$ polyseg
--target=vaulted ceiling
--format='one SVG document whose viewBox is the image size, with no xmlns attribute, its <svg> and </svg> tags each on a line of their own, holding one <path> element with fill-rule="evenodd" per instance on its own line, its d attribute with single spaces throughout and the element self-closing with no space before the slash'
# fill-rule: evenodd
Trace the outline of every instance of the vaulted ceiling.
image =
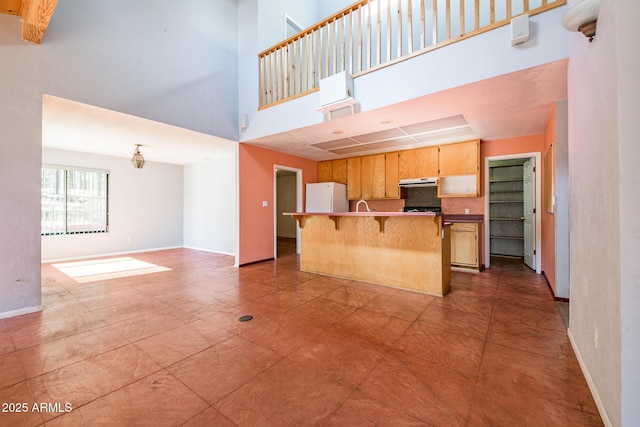
<svg viewBox="0 0 640 427">
<path fill-rule="evenodd" d="M 21 18 L 23 22 L 22 33 L 23 40 L 38 44 L 41 42 L 57 4 L 58 0 L 0 0 L 0 13 L 11 15 L 15 15 L 17 18 Z"/>
</svg>

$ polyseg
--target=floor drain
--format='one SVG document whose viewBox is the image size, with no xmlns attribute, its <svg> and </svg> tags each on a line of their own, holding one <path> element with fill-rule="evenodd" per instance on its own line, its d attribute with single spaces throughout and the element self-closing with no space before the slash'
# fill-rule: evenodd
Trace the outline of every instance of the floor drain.
<svg viewBox="0 0 640 427">
<path fill-rule="evenodd" d="M 239 317 L 238 321 L 243 322 L 247 322 L 253 319 L 253 316 L 249 315 L 244 315 L 240 317 Z"/>
</svg>

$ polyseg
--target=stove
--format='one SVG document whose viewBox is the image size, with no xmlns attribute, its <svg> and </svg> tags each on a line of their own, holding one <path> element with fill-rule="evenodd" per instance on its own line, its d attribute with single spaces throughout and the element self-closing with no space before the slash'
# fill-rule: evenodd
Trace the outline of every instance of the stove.
<svg viewBox="0 0 640 427">
<path fill-rule="evenodd" d="M 440 213 L 441 211 L 441 207 L 439 206 L 427 206 L 413 207 L 409 207 L 405 206 L 403 210 L 405 212 L 429 212 Z"/>
</svg>

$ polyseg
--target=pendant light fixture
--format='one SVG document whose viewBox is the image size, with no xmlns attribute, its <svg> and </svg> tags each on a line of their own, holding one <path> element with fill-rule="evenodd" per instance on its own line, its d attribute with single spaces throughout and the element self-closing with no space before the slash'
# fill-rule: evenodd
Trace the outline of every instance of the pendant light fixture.
<svg viewBox="0 0 640 427">
<path fill-rule="evenodd" d="M 142 146 L 142 144 L 135 144 L 136 148 L 134 153 L 131 159 L 132 165 L 133 163 L 134 168 L 139 169 L 143 168 L 145 161 L 143 156 L 140 152 L 140 146 Z"/>
<path fill-rule="evenodd" d="M 582 0 L 567 10 L 562 18 L 562 25 L 569 31 L 578 31 L 584 34 L 588 38 L 589 42 L 592 42 L 596 32 L 597 19 L 599 11 L 599 6 L 600 0 Z"/>
</svg>

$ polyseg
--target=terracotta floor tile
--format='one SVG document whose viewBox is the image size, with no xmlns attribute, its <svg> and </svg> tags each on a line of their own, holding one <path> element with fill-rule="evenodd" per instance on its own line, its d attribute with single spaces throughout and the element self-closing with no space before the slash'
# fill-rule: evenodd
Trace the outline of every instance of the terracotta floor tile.
<svg viewBox="0 0 640 427">
<path fill-rule="evenodd" d="M 581 375 L 581 371 L 576 359 L 561 360 L 540 356 L 535 354 L 488 343 L 486 347 L 481 367 L 477 389 L 486 395 L 490 394 L 496 398 L 503 401 L 512 399 L 519 400 L 519 396 L 538 396 L 553 403 L 561 402 L 562 406 L 567 406 L 579 411 L 597 414 L 598 412 L 594 402 L 590 395 L 587 383 Z"/>
<path fill-rule="evenodd" d="M 356 392 L 349 397 L 337 411 L 332 414 L 323 426 L 328 427 L 361 426 L 404 426 L 428 426 L 430 425 L 394 408 L 360 393 Z"/>
<path fill-rule="evenodd" d="M 81 314 L 43 322 L 41 324 L 31 323 L 15 329 L 11 327 L 11 335 L 16 349 L 23 349 L 44 343 L 100 328 L 106 326 L 105 321 L 99 317 L 91 313 Z"/>
<path fill-rule="evenodd" d="M 377 294 L 373 292 L 351 287 L 342 286 L 324 295 L 324 298 L 332 300 L 339 303 L 353 306 L 358 308 L 363 306 L 373 299 L 377 297 Z"/>
<path fill-rule="evenodd" d="M 18 353 L 12 351 L 12 353 L 0 356 L 0 388 L 12 385 L 26 380 L 27 376 L 22 366 Z"/>
<path fill-rule="evenodd" d="M 472 399 L 475 376 L 466 375 L 443 364 L 436 363 L 410 356 L 404 356 L 400 358 L 387 356 L 359 386 L 359 390 L 369 397 L 395 408 L 399 411 L 410 415 L 430 425 L 439 426 L 463 426 L 467 418 Z"/>
<path fill-rule="evenodd" d="M 333 329 L 347 333 L 364 340 L 382 349 L 389 349 L 393 347 L 400 337 L 408 328 L 412 322 L 395 317 L 366 310 L 362 307 L 335 325 Z"/>
<path fill-rule="evenodd" d="M 246 326 L 240 333 L 241 336 L 253 342 L 273 350 L 282 356 L 286 356 L 300 347 L 313 343 L 316 339 L 326 328 L 292 315 L 284 314 L 273 316 L 258 316 L 246 324 Z"/>
<path fill-rule="evenodd" d="M 316 298 L 314 295 L 304 294 L 287 290 L 281 290 L 255 300 L 255 302 L 272 306 L 279 312 L 286 312 L 302 305 Z"/>
<path fill-rule="evenodd" d="M 565 359 L 575 357 L 567 335 L 565 331 L 538 329 L 514 322 L 506 324 L 502 324 L 493 322 L 490 327 L 487 341 L 495 344 L 499 344 L 504 346 L 558 359 Z"/>
<path fill-rule="evenodd" d="M 331 326 L 353 313 L 358 308 L 343 304 L 320 297 L 304 304 L 288 312 L 289 314 L 306 320 L 322 328 L 327 328 Z"/>
<path fill-rule="evenodd" d="M 354 389 L 384 356 L 385 352 L 377 346 L 371 344 L 359 337 L 339 330 L 331 330 L 316 338 L 313 344 L 302 347 L 290 355 L 288 359 L 295 361 L 314 371 L 323 373 L 330 380 Z"/>
<path fill-rule="evenodd" d="M 104 319 L 107 324 L 112 324 L 124 321 L 136 317 L 152 313 L 158 311 L 169 309 L 169 305 L 151 297 L 143 297 L 135 300 L 120 304 L 91 311 L 96 315 Z"/>
<path fill-rule="evenodd" d="M 149 337 L 167 330 L 187 324 L 198 319 L 196 315 L 187 314 L 176 308 L 172 308 L 166 310 L 160 311 L 137 317 L 121 322 L 113 324 L 112 328 L 131 341 L 137 341 Z"/>
<path fill-rule="evenodd" d="M 484 340 L 469 336 L 443 331 L 439 328 L 435 328 L 420 322 L 416 322 L 408 329 L 398 341 L 395 346 L 396 351 L 405 355 L 418 357 L 448 368 L 458 370 L 469 375 L 477 375 L 484 346 Z"/>
<path fill-rule="evenodd" d="M 182 361 L 168 368 L 171 373 L 206 400 L 212 404 L 216 402 L 253 378 L 280 360 L 281 356 L 271 350 L 256 344 L 252 343 L 241 337 L 234 337 Z"/>
<path fill-rule="evenodd" d="M 326 276 L 322 276 L 300 283 L 293 283 L 288 285 L 287 289 L 297 292 L 314 296 L 322 296 L 342 286 L 347 282 L 343 279 L 335 278 Z"/>
<path fill-rule="evenodd" d="M 170 330 L 136 342 L 136 345 L 160 365 L 164 367 L 171 365 L 225 340 L 235 335 L 224 328 L 218 328 L 213 324 L 204 320 L 198 320 L 180 327 Z"/>
<path fill-rule="evenodd" d="M 96 356 L 29 380 L 32 389 L 37 402 L 62 402 L 71 404 L 74 410 L 89 402 L 123 387 L 162 369 L 140 350 L 132 344 L 106 353 Z M 44 420 L 51 419 L 55 415 L 43 413 Z"/>
<path fill-rule="evenodd" d="M 414 294 L 408 291 L 404 291 L 395 295 L 380 295 L 367 302 L 363 307 L 367 310 L 395 317 L 409 321 L 415 321 L 422 313 L 433 301 L 435 297 L 416 293 Z"/>
<path fill-rule="evenodd" d="M 15 351 L 15 348 L 9 332 L 0 332 L 0 356 Z"/>
<path fill-rule="evenodd" d="M 98 329 L 38 345 L 18 352 L 20 358 L 25 371 L 29 378 L 37 376 L 88 358 L 128 344 L 129 342 L 114 330 L 108 327 Z"/>
<path fill-rule="evenodd" d="M 214 407 L 237 425 L 246 426 L 312 426 L 319 425 L 331 415 L 349 395 L 351 389 L 340 385 L 328 380 L 326 376 L 321 373 L 310 370 L 292 361 L 285 359 L 217 403 Z"/>
<path fill-rule="evenodd" d="M 427 308 L 417 321 L 435 328 L 437 328 L 444 332 L 447 332 L 475 337 L 485 341 L 489 329 L 490 317 L 485 313 L 475 313 L 455 310 L 432 305 Z"/>
<path fill-rule="evenodd" d="M 182 424 L 207 408 L 207 403 L 173 377 L 165 372 L 160 372 L 145 378 L 76 409 L 49 422 L 46 426 L 100 426 L 104 425 L 115 426 L 174 426 Z"/>
<path fill-rule="evenodd" d="M 7 404 L 7 412 L 0 412 L 0 425 L 9 427 L 30 427 L 40 425 L 44 422 L 40 412 L 33 410 L 33 406 L 36 402 L 31 391 L 28 383 L 25 381 L 5 387 L 0 387 L 0 404 Z"/>
<path fill-rule="evenodd" d="M 228 419 L 213 408 L 208 408 L 185 423 L 180 427 L 234 427 L 237 426 Z"/>
</svg>

